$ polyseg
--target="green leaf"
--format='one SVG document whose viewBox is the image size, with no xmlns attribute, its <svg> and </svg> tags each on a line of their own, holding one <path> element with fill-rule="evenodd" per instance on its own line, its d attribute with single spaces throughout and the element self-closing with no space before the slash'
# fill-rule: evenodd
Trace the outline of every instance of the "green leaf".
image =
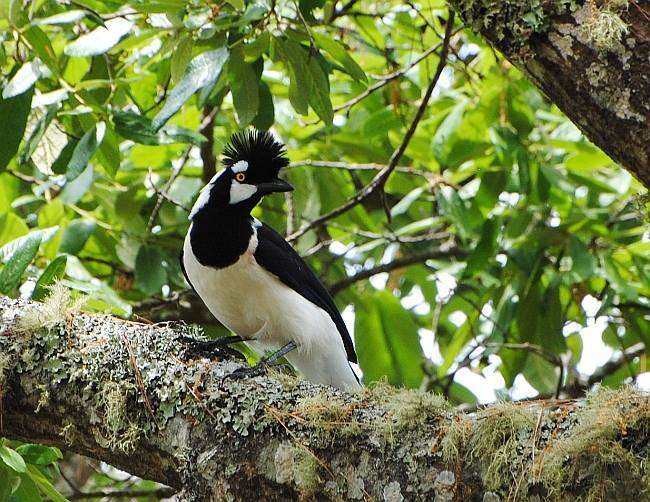
<svg viewBox="0 0 650 502">
<path fill-rule="evenodd" d="M 234 7 L 234 8 L 238 10 L 242 10 L 244 7 L 244 0 L 226 0 L 226 2 Z"/>
<path fill-rule="evenodd" d="M 289 65 L 291 77 L 289 91 L 289 98 L 292 105 L 297 112 L 303 115 L 307 113 L 307 102 L 327 126 L 332 123 L 333 111 L 330 99 L 328 78 L 315 56 L 309 54 L 305 48 L 292 40 L 276 38 L 276 45 L 281 58 Z"/>
<path fill-rule="evenodd" d="M 36 26 L 32 26 L 23 33 L 25 37 L 32 47 L 37 55 L 54 74 L 58 73 L 58 64 L 57 57 L 48 37 L 45 32 Z"/>
<path fill-rule="evenodd" d="M 423 187 L 419 187 L 412 190 L 408 193 L 396 204 L 391 208 L 390 213 L 393 218 L 400 215 L 406 213 L 411 205 L 421 196 L 425 189 Z"/>
<path fill-rule="evenodd" d="M 578 281 L 583 281 L 592 277 L 595 269 L 595 260 L 584 243 L 580 239 L 573 235 L 571 235 L 569 241 L 569 256 L 571 257 L 572 265 L 571 271 L 575 276 Z"/>
<path fill-rule="evenodd" d="M 52 172 L 56 174 L 64 174 L 75 150 L 79 140 L 75 138 L 70 138 L 66 144 L 52 164 L 51 167 Z"/>
<path fill-rule="evenodd" d="M 25 222 L 19 217 L 13 213 L 8 213 L 0 216 L 0 247 L 28 233 L 29 232 L 29 228 Z"/>
<path fill-rule="evenodd" d="M 36 19 L 32 21 L 32 25 L 54 25 L 69 24 L 74 23 L 81 20 L 86 16 L 86 11 L 82 10 L 76 10 L 68 10 L 59 14 L 57 14 L 44 18 Z"/>
<path fill-rule="evenodd" d="M 42 273 L 36 283 L 34 291 L 32 295 L 32 300 L 41 301 L 48 295 L 48 287 L 62 278 L 65 274 L 67 260 L 67 256 L 63 255 L 52 260 L 45 270 Z"/>
<path fill-rule="evenodd" d="M 134 112 L 129 111 L 113 110 L 113 118 L 116 132 L 125 138 L 141 144 L 150 145 L 161 145 L 179 143 L 201 144 L 206 139 L 203 135 L 184 127 L 168 124 L 157 130 L 153 126 L 152 122 L 147 118 Z"/>
<path fill-rule="evenodd" d="M 186 35 L 181 37 L 175 47 L 171 60 L 170 71 L 171 77 L 173 82 L 178 82 L 182 77 L 192 57 L 193 39 L 191 35 Z"/>
<path fill-rule="evenodd" d="M 253 65 L 244 61 L 243 51 L 239 45 L 236 50 L 233 50 L 228 65 L 228 74 L 233 101 L 237 115 L 238 124 L 240 128 L 246 127 L 257 116 L 259 105 L 259 78 L 254 70 Z"/>
<path fill-rule="evenodd" d="M 20 282 L 22 275 L 37 253 L 42 239 L 42 234 L 39 232 L 34 232 L 28 235 L 11 255 L 4 267 L 0 272 L 0 293 L 6 294 L 16 288 Z"/>
<path fill-rule="evenodd" d="M 267 130 L 271 128 L 275 121 L 275 115 L 273 99 L 271 92 L 268 86 L 265 82 L 260 80 L 259 85 L 259 99 L 260 101 L 257 116 L 252 120 L 252 125 L 259 130 Z"/>
<path fill-rule="evenodd" d="M 122 17 L 118 17 L 105 22 L 104 26 L 99 26 L 90 32 L 82 35 L 64 48 L 64 53 L 69 56 L 80 57 L 94 56 L 103 54 L 115 46 L 124 36 L 130 32 L 134 23 Z"/>
<path fill-rule="evenodd" d="M 367 78 L 364 72 L 349 54 L 349 50 L 326 34 L 318 33 L 313 33 L 313 36 L 317 44 L 331 55 L 334 60 L 341 64 L 341 65 L 351 77 L 358 81 L 367 82 Z"/>
<path fill-rule="evenodd" d="M 11 497 L 19 487 L 21 483 L 21 478 L 14 470 L 7 467 L 0 461 L 0 500 L 3 501 L 11 500 Z"/>
<path fill-rule="evenodd" d="M 468 258 L 466 268 L 464 272 L 464 277 L 470 277 L 483 270 L 484 270 L 489 261 L 493 258 L 497 250 L 497 245 L 498 231 L 500 227 L 500 222 L 495 218 L 491 218 L 484 222 L 481 233 L 481 237 L 474 250 Z"/>
<path fill-rule="evenodd" d="M 25 143 L 23 148 L 19 156 L 18 161 L 21 165 L 27 164 L 42 138 L 45 132 L 56 115 L 58 108 L 57 106 L 49 106 L 45 114 L 43 114 L 36 124 Z"/>
<path fill-rule="evenodd" d="M 220 48 L 200 54 L 193 59 L 189 64 L 183 76 L 176 86 L 170 92 L 162 108 L 155 117 L 152 122 L 154 129 L 159 129 L 171 116 L 175 114 L 192 95 L 201 88 L 210 87 L 216 82 L 220 75 L 224 64 L 228 59 L 228 50 L 224 46 Z"/>
<path fill-rule="evenodd" d="M 537 339 L 538 344 L 544 347 L 551 352 L 558 355 L 563 353 L 567 350 L 566 340 L 562 332 L 563 326 L 563 310 L 560 295 L 560 288 L 558 284 L 552 284 L 547 289 L 544 295 L 541 307 L 545 313 L 544 318 L 544 322 L 540 323 Z"/>
<path fill-rule="evenodd" d="M 33 92 L 33 88 L 27 92 L 8 99 L 0 98 L 0 118 L 0 136 L 2 140 L 0 143 L 0 171 L 3 171 L 17 152 L 25 130 L 27 121 L 31 107 L 31 103 Z"/>
<path fill-rule="evenodd" d="M 96 228 L 96 224 L 92 220 L 75 219 L 64 230 L 59 249 L 61 253 L 65 253 L 73 255 L 78 255 L 83 248 L 86 242 Z"/>
<path fill-rule="evenodd" d="M 41 492 L 53 502 L 68 502 L 68 500 L 59 493 L 45 476 L 40 472 L 36 466 L 28 465 L 27 468 L 27 474 L 30 478 L 37 486 Z"/>
<path fill-rule="evenodd" d="M 253 62 L 259 59 L 262 55 L 268 51 L 270 44 L 271 37 L 269 31 L 264 31 L 252 42 L 243 46 L 243 51 L 246 62 Z"/>
<path fill-rule="evenodd" d="M 136 284 L 141 291 L 149 295 L 160 294 L 162 286 L 167 282 L 167 274 L 162 264 L 164 260 L 163 255 L 157 247 L 146 245 L 142 245 L 139 250 L 136 258 L 135 269 L 135 278 Z"/>
<path fill-rule="evenodd" d="M 42 498 L 37 486 L 26 474 L 19 474 L 20 484 L 11 497 L 9 502 L 42 502 L 43 498 Z"/>
<path fill-rule="evenodd" d="M 49 465 L 63 458 L 61 452 L 58 448 L 35 444 L 22 444 L 15 449 L 22 456 L 26 463 L 37 465 Z"/>
<path fill-rule="evenodd" d="M 529 354 L 522 372 L 527 381 L 538 391 L 543 394 L 554 394 L 557 388 L 559 375 L 557 371 L 557 367 L 540 356 L 536 354 Z"/>
<path fill-rule="evenodd" d="M 360 363 L 364 371 L 364 381 L 368 383 L 387 377 L 389 384 L 414 388 L 419 386 L 424 375 L 422 368 L 423 357 L 420 345 L 417 326 L 414 322 L 410 313 L 403 308 L 398 299 L 388 292 L 379 291 L 359 304 L 355 310 L 355 341 Z"/>
<path fill-rule="evenodd" d="M 27 469 L 25 462 L 19 453 L 14 450 L 3 445 L 4 446 L 0 446 L 0 458 L 4 463 L 8 467 L 19 473 L 25 473 Z"/>
<path fill-rule="evenodd" d="M 42 64 L 38 58 L 34 59 L 34 60 L 24 63 L 18 71 L 14 75 L 2 91 L 2 99 L 9 99 L 24 93 L 28 90 L 32 88 L 35 83 L 42 75 Z"/>
<path fill-rule="evenodd" d="M 103 122 L 99 122 L 84 134 L 74 148 L 66 172 L 66 180 L 71 181 L 78 177 L 87 167 L 90 160 L 93 156 L 104 136 L 106 129 L 106 124 Z"/>
<path fill-rule="evenodd" d="M 436 130 L 431 143 L 434 156 L 441 165 L 446 165 L 449 156 L 451 152 L 451 144 L 450 140 L 457 130 L 462 122 L 465 111 L 469 100 L 463 99 L 455 105 Z"/>
<path fill-rule="evenodd" d="M 85 195 L 92 185 L 94 177 L 94 171 L 92 165 L 88 164 L 85 170 L 75 179 L 66 183 L 58 198 L 65 204 L 75 204 Z"/>
</svg>

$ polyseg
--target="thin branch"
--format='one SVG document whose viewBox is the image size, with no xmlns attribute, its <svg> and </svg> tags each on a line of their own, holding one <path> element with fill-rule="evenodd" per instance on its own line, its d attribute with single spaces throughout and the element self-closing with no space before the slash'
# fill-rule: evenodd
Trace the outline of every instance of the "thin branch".
<svg viewBox="0 0 650 502">
<path fill-rule="evenodd" d="M 346 102 L 333 108 L 333 111 L 336 112 L 353 107 L 371 94 L 387 85 L 392 81 L 400 78 L 426 58 L 437 51 L 442 45 L 443 45 L 443 41 L 428 49 L 406 67 L 392 73 L 385 75 L 371 75 L 371 77 L 379 81 L 368 87 L 365 91 Z"/>
<path fill-rule="evenodd" d="M 173 172 L 163 189 L 158 195 L 156 202 L 149 219 L 147 226 L 147 233 L 150 233 L 155 223 L 155 221 L 165 199 L 167 199 L 168 193 L 174 182 L 180 174 L 189 159 L 190 153 L 192 148 L 190 145 L 186 150 L 179 165 Z"/>
<path fill-rule="evenodd" d="M 200 154 L 203 164 L 202 179 L 204 183 L 208 183 L 212 177 L 216 174 L 216 157 L 214 153 L 214 121 L 219 109 L 217 106 L 206 106 L 203 111 L 203 121 L 201 125 L 200 132 L 206 139 L 200 146 Z"/>
<path fill-rule="evenodd" d="M 627 364 L 631 360 L 646 353 L 646 346 L 641 342 L 631 346 L 616 357 L 613 358 L 599 368 L 588 377 L 584 385 L 588 388 L 599 382 L 614 373 Z"/>
<path fill-rule="evenodd" d="M 293 162 L 287 167 L 291 168 L 295 168 L 304 166 L 322 168 L 330 168 L 351 171 L 380 171 L 386 168 L 386 164 L 370 163 L 352 163 L 336 161 L 321 161 L 309 159 L 305 159 L 305 160 Z M 401 173 L 419 176 L 426 178 L 434 176 L 434 173 L 415 169 L 415 168 L 404 166 L 396 166 L 394 170 Z"/>
<path fill-rule="evenodd" d="M 97 498 L 122 498 L 126 497 L 130 499 L 138 497 L 153 497 L 157 499 L 169 498 L 178 492 L 174 488 L 163 487 L 152 490 L 116 490 L 112 491 L 108 490 L 104 491 L 88 492 L 79 492 L 67 496 L 68 500 L 81 500 Z"/>
<path fill-rule="evenodd" d="M 414 118 L 402 141 L 391 157 L 388 164 L 378 172 L 371 182 L 362 189 L 345 204 L 315 219 L 287 238 L 292 241 L 303 235 L 308 231 L 348 211 L 362 202 L 378 190 L 382 191 L 387 180 L 396 167 L 414 134 L 428 104 L 429 100 L 446 64 L 449 45 L 451 39 L 454 16 L 454 12 L 450 11 L 442 47 L 441 57 L 434 76 L 427 89 Z"/>
<path fill-rule="evenodd" d="M 370 269 L 360 271 L 342 280 L 331 285 L 329 291 L 334 295 L 345 289 L 355 283 L 369 278 L 381 273 L 388 272 L 413 265 L 422 263 L 432 259 L 451 258 L 465 258 L 466 252 L 456 247 L 455 244 L 447 244 L 429 251 L 414 254 L 398 258 L 387 263 L 379 265 Z"/>
</svg>

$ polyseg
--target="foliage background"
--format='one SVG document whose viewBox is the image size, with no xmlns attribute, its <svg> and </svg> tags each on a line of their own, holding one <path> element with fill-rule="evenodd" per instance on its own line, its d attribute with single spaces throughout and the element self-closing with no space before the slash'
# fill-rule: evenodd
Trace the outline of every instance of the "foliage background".
<svg viewBox="0 0 650 502">
<path fill-rule="evenodd" d="M 352 329 L 366 383 L 385 378 L 392 384 L 442 392 L 457 404 L 475 405 L 487 387 L 497 398 L 515 398 L 522 387 L 539 396 L 579 395 L 595 383 L 616 387 L 646 371 L 645 348 L 650 341 L 650 239 L 643 187 L 593 145 L 509 63 L 459 24 L 452 26 L 446 59 L 444 35 L 450 13 L 443 1 L 405 2 L 243 1 L 79 1 L 70 2 L 1 0 L 0 28 L 0 135 L 0 294 L 41 299 L 56 279 L 85 296 L 87 309 L 138 319 L 197 321 L 211 336 L 225 333 L 187 289 L 177 259 L 187 225 L 187 211 L 199 189 L 218 169 L 220 151 L 231 134 L 247 126 L 273 130 L 286 144 L 293 164 L 284 175 L 297 188 L 292 194 L 266 199 L 255 215 L 286 235 L 333 292 Z M 37 501 L 44 495 L 56 499 L 51 480 L 64 492 L 142 488 L 137 480 L 122 478 L 110 468 L 70 456 L 61 465 L 72 486 L 59 480 L 56 449 L 6 442 L 0 450 L 0 498 Z M 404 144 L 407 148 L 385 182 L 335 217 L 320 219 L 352 201 Z M 443 70 L 414 135 L 406 145 L 404 139 L 437 68 Z M 583 344 L 601 345 L 614 364 L 584 364 Z"/>
</svg>

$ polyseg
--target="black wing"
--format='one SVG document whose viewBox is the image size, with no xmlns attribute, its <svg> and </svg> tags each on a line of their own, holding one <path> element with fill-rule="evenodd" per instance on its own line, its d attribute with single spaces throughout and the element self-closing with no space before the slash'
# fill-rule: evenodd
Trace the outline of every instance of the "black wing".
<svg viewBox="0 0 650 502">
<path fill-rule="evenodd" d="M 179 260 L 181 269 L 186 281 L 191 288 L 197 296 L 199 296 L 197 291 L 195 289 L 190 280 L 185 268 L 184 263 L 184 251 L 181 249 L 179 256 Z"/>
<path fill-rule="evenodd" d="M 263 224 L 257 230 L 258 243 L 254 256 L 257 262 L 264 268 L 276 276 L 286 285 L 328 313 L 335 324 L 342 338 L 349 362 L 357 363 L 357 358 L 350 335 L 340 314 L 332 298 L 324 286 L 298 254 L 285 239 L 271 228 Z"/>
</svg>

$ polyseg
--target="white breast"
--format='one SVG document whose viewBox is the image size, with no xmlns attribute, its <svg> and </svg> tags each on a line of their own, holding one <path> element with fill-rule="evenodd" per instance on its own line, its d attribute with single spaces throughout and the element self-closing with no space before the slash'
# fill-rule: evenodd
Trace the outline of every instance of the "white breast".
<svg viewBox="0 0 650 502">
<path fill-rule="evenodd" d="M 246 339 L 253 349 L 259 352 L 278 349 L 293 339 L 299 348 L 288 355 L 288 360 L 311 381 L 332 385 L 341 388 L 357 388 L 358 384 L 348 363 L 342 340 L 332 319 L 326 312 L 284 284 L 258 264 L 253 255 L 257 246 L 256 231 L 251 238 L 248 249 L 234 265 L 221 269 L 200 265 L 192 251 L 188 232 L 184 245 L 183 261 L 189 280 L 212 314 L 231 331 Z"/>
</svg>

